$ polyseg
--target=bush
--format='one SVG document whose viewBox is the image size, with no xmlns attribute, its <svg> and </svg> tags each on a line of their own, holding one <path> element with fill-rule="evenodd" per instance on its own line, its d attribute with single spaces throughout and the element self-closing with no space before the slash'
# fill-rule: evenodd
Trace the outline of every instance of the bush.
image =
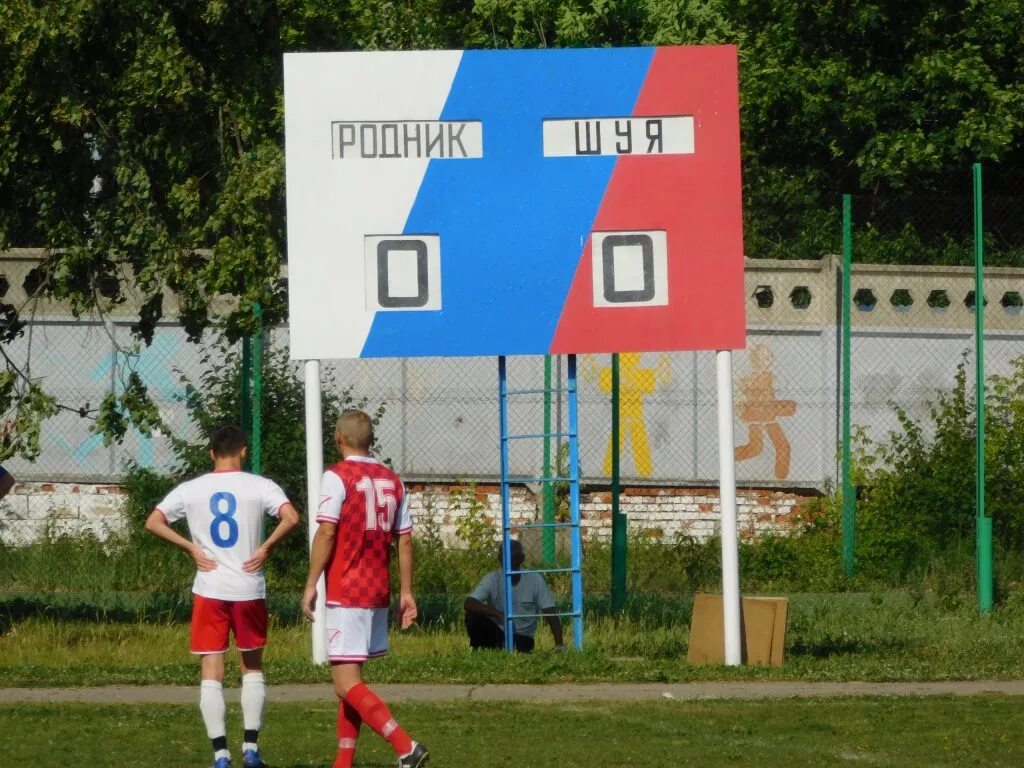
<svg viewBox="0 0 1024 768">
<path fill-rule="evenodd" d="M 857 513 L 857 568 L 866 576 L 900 581 L 921 574 L 940 554 L 972 547 L 975 530 L 976 498 L 975 466 L 977 419 L 974 399 L 967 386 L 967 356 L 959 363 L 952 391 L 939 393 L 929 408 L 928 423 L 917 423 L 900 409 L 895 410 L 903 431 L 891 433 L 884 443 L 871 442 L 862 431 L 857 435 L 856 482 L 865 488 Z M 986 416 L 987 511 L 993 516 L 996 542 L 1006 550 L 1020 548 L 1024 540 L 1024 392 L 1024 357 L 1014 360 L 1010 375 L 989 377 Z"/>
</svg>

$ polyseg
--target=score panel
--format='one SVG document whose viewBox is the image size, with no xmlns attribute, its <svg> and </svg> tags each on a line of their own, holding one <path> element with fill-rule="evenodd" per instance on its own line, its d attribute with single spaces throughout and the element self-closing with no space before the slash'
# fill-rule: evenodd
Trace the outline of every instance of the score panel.
<svg viewBox="0 0 1024 768">
<path fill-rule="evenodd" d="M 738 348 L 744 346 L 743 260 L 736 48 L 729 46 L 584 50 L 373 52 L 285 55 L 285 105 L 290 334 L 293 359 L 658 351 Z"/>
</svg>

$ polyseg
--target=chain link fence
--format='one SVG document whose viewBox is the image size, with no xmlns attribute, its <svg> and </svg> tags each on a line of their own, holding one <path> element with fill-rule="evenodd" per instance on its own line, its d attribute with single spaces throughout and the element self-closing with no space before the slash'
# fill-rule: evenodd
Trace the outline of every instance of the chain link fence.
<svg viewBox="0 0 1024 768">
<path fill-rule="evenodd" d="M 45 424 L 42 455 L 32 463 L 12 459 L 6 466 L 27 485 L 0 503 L 0 539 L 8 551 L 63 533 L 91 532 L 102 538 L 122 524 L 120 485 L 130 464 L 169 474 L 178 460 L 168 437 L 130 432 L 122 443 L 109 445 L 92 432 L 94 409 L 107 393 L 120 391 L 131 372 L 139 373 L 171 434 L 199 445 L 203 437 L 189 409 L 185 381 L 202 388 L 203 372 L 238 359 L 238 350 L 209 339 L 197 346 L 173 323 L 158 326 L 152 345 L 132 350 L 129 318 L 76 319 L 49 305 L 4 352 L 57 398 L 63 409 Z M 857 446 L 886 446 L 917 423 L 926 441 L 934 436 L 933 412 L 940 395 L 955 391 L 961 370 L 968 398 L 973 398 L 974 311 L 971 182 L 966 175 L 963 194 L 854 197 L 851 348 L 852 420 Z M 743 536 L 782 530 L 806 499 L 833 493 L 842 469 L 842 269 L 840 232 L 820 239 L 833 252 L 815 260 L 748 260 L 746 274 L 748 344 L 734 356 L 737 475 Z M 499 462 L 497 361 L 491 358 L 330 361 L 322 367 L 326 392 L 379 411 L 378 450 L 406 478 L 423 534 L 449 550 L 474 550 L 481 557 L 437 567 L 439 589 L 462 590 L 490 560 L 482 556 L 497 532 Z M 639 541 L 707 540 L 717 534 L 717 442 L 714 356 L 710 353 L 620 354 L 623 508 Z M 995 192 L 986 199 L 987 254 L 985 364 L 988 375 L 1010 376 L 1024 349 L 1024 231 L 1020 175 L 1001 171 L 988 176 Z M 585 527 L 590 540 L 603 543 L 610 534 L 611 413 L 610 356 L 579 357 L 580 457 Z M 568 417 L 565 395 L 539 393 L 514 399 L 510 405 L 511 431 L 518 433 L 566 432 Z M 565 474 L 566 442 L 554 437 L 545 448 L 543 440 L 515 442 L 510 472 L 523 475 Z M 542 356 L 509 358 L 509 378 L 516 388 L 563 390 L 567 379 L 566 358 L 553 358 L 547 378 Z M 516 492 L 514 515 L 539 517 L 545 489 L 527 485 Z M 288 330 L 274 328 L 265 336 L 268 360 L 287 357 Z M 589 586 L 607 584 L 607 552 L 591 549 Z M 654 570 L 631 572 L 630 589 L 641 591 L 665 581 Z M 0 258 L 10 290 L 18 290 L 18 279 Z M 301 390 L 302 367 L 291 363 L 294 386 Z M 276 449 L 301 454 L 305 447 L 298 443 Z M 286 417 L 299 424 L 305 416 L 298 407 Z M 444 570 L 466 569 L 454 582 Z"/>
</svg>

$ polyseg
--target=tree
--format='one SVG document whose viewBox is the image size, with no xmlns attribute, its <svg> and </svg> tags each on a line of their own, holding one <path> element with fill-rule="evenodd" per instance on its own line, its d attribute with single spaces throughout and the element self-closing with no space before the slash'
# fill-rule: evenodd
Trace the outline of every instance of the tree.
<svg viewBox="0 0 1024 768">
<path fill-rule="evenodd" d="M 178 303 L 175 315 L 194 341 L 214 322 L 233 340 L 254 329 L 253 305 L 260 303 L 266 324 L 280 323 L 285 318 L 283 124 L 281 62 L 285 50 L 343 49 L 366 46 L 433 47 L 458 44 L 453 36 L 466 16 L 465 4 L 433 0 L 421 3 L 383 2 L 320 3 L 313 0 L 226 2 L 79 0 L 40 3 L 12 0 L 0 6 L 0 110 L 6 127 L 0 136 L 0 247 L 45 245 L 48 255 L 36 274 L 34 295 L 64 300 L 76 315 L 105 310 L 134 293 L 142 303 L 134 332 L 142 343 L 150 343 L 155 325 L 166 313 L 165 295 Z M 55 406 L 6 356 L 6 378 L 0 379 L 0 411 L 12 424 L 0 433 L 0 460 L 15 453 L 29 456 L 38 451 L 38 425 Z M 147 432 L 160 421 L 137 377 L 122 394 L 104 401 L 97 427 L 116 437 L 130 420 Z M 29 307 L 0 306 L 0 339 L 7 344 L 20 333 Z M 212 299 L 226 295 L 236 299 L 220 317 L 211 316 Z"/>
<path fill-rule="evenodd" d="M 285 319 L 282 58 L 283 51 L 315 50 L 735 43 L 740 47 L 747 253 L 753 256 L 815 257 L 838 247 L 838 200 L 840 193 L 945 194 L 968 189 L 964 171 L 972 160 L 1024 169 L 1024 0 L 776 0 L 353 0 L 344 4 L 307 0 L 139 0 L 130 4 L 113 0 L 9 1 L 0 6 L 0 114 L 0 246 L 43 245 L 49 252 L 36 277 L 37 293 L 67 301 L 76 313 L 100 311 L 136 292 L 142 303 L 135 333 L 146 344 L 170 297 L 181 323 L 195 340 L 213 323 L 233 339 L 254 329 L 253 306 L 260 303 L 267 324 Z M 19 412 L 23 424 L 36 423 L 52 405 L 7 363 L 16 386 L 0 385 L 0 413 Z M 148 430 L 156 423 L 138 386 L 105 403 L 99 428 L 115 431 L 130 420 Z M 26 308 L 0 304 L 0 344 L 19 334 Z M 1005 263 L 1024 263 L 1024 227 L 1017 216 L 1011 230 Z M 236 298 L 229 311 L 211 317 L 212 298 L 223 295 Z M 32 449 L 0 437 L 0 457 Z M 921 233 L 910 233 L 900 253 L 917 253 Z M 962 251 L 939 244 L 934 258 L 958 258 Z M 879 254 L 896 234 L 885 232 Z"/>
</svg>

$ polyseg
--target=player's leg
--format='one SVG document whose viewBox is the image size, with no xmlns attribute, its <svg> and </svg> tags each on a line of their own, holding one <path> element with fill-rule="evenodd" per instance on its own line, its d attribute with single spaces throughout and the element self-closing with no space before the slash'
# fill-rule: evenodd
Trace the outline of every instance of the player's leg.
<svg viewBox="0 0 1024 768">
<path fill-rule="evenodd" d="M 241 703 L 244 730 L 242 746 L 243 768 L 264 768 L 265 764 L 261 757 L 258 742 L 266 699 L 265 681 L 262 670 L 262 660 L 263 648 L 240 651 L 241 681 Z"/>
<path fill-rule="evenodd" d="M 383 656 L 387 651 L 388 609 L 335 608 L 338 613 L 333 629 L 329 610 L 328 619 L 328 654 L 332 664 L 332 677 L 341 708 L 347 704 L 369 727 L 388 741 L 399 757 L 399 765 L 403 768 L 417 768 L 426 764 L 428 757 L 426 748 L 414 742 L 395 720 L 387 706 L 363 681 L 361 671 L 366 658 Z M 339 738 L 339 753 L 342 744 Z"/>
<path fill-rule="evenodd" d="M 260 754 L 258 741 L 266 698 L 265 683 L 262 668 L 262 654 L 267 642 L 267 615 L 265 600 L 238 602 L 233 605 L 232 624 L 235 634 L 236 645 L 240 650 L 241 682 L 241 705 L 243 713 L 244 733 L 242 746 L 243 768 L 264 768 L 265 764 Z"/>
<path fill-rule="evenodd" d="M 328 606 L 326 610 L 326 622 L 328 641 L 328 657 L 332 667 L 332 676 L 339 703 L 336 723 L 338 740 L 336 757 L 332 768 L 351 768 L 354 758 L 362 719 L 357 711 L 345 701 L 346 684 L 351 684 L 348 672 L 344 674 L 338 669 L 346 658 L 357 669 L 356 679 L 361 682 L 361 676 L 358 672 L 359 666 L 369 655 L 368 644 L 358 642 L 363 633 L 359 621 L 359 609 L 348 609 Z"/>
<path fill-rule="evenodd" d="M 229 642 L 230 620 L 229 607 L 224 602 L 195 595 L 191 627 L 191 652 L 201 657 L 200 709 L 206 729 L 214 750 L 214 768 L 227 768 L 230 764 L 230 754 L 227 748 L 226 729 L 226 710 L 223 693 L 224 657 Z"/>
<path fill-rule="evenodd" d="M 337 752 L 332 768 L 351 768 L 355 755 L 362 719 L 358 712 L 341 696 L 339 702 L 336 725 L 337 735 Z"/>
</svg>

